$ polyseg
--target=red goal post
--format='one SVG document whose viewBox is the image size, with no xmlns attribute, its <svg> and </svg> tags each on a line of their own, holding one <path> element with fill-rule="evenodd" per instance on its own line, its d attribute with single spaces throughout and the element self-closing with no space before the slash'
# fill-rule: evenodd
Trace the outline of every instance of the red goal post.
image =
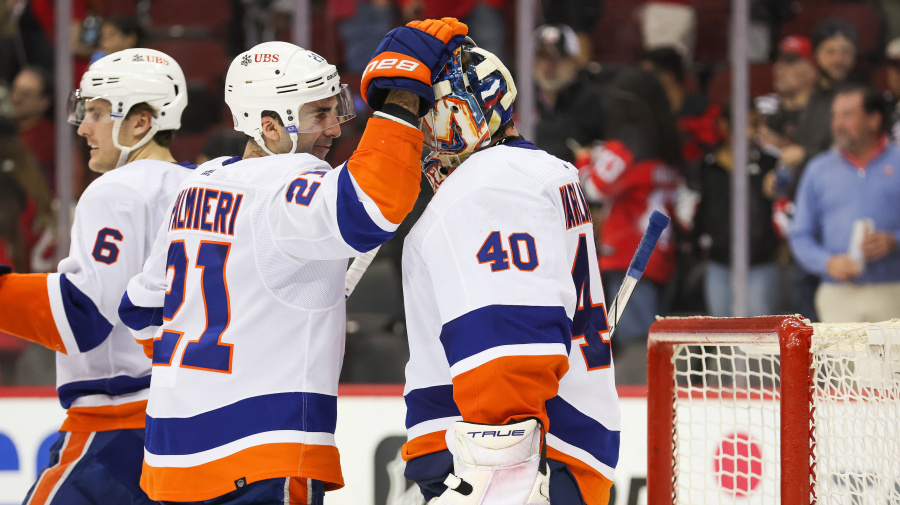
<svg viewBox="0 0 900 505">
<path fill-rule="evenodd" d="M 754 318 L 719 318 L 699 317 L 659 319 L 651 328 L 648 345 L 648 504 L 677 503 L 780 503 L 787 505 L 819 503 L 898 503 L 900 499 L 900 386 L 900 326 L 896 321 L 879 324 L 813 325 L 795 316 L 771 316 Z"/>
</svg>

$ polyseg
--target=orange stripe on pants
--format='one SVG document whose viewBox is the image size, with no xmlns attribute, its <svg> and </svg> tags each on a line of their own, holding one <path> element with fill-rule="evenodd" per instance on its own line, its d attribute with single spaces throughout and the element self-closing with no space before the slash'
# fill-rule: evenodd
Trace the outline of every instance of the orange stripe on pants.
<svg viewBox="0 0 900 505">
<path fill-rule="evenodd" d="M 30 499 L 25 505 L 47 505 L 52 501 L 57 491 L 76 464 L 86 452 L 94 435 L 93 433 L 66 433 L 66 440 L 60 453 L 58 464 L 44 471 L 40 476 Z"/>
<path fill-rule="evenodd" d="M 310 503 L 309 488 L 309 483 L 310 479 L 289 478 L 288 492 L 285 493 L 286 497 L 285 504 L 302 504 L 306 505 Z"/>
</svg>

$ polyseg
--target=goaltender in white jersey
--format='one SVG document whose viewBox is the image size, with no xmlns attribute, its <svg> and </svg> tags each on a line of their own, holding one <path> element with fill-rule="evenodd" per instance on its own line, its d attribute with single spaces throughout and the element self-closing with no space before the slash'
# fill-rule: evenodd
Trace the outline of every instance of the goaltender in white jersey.
<svg viewBox="0 0 900 505">
<path fill-rule="evenodd" d="M 352 102 L 334 67 L 314 53 L 284 42 L 263 43 L 233 60 L 226 82 L 226 100 L 236 119 L 236 128 L 252 136 L 243 158 L 220 158 L 204 164 L 183 184 L 143 272 L 131 281 L 119 311 L 153 358 L 142 486 L 152 499 L 182 503 L 216 499 L 216 503 L 321 503 L 323 490 L 337 489 L 344 484 L 335 440 L 338 380 L 344 351 L 345 317 L 344 279 L 349 259 L 388 240 L 416 201 L 421 175 L 422 134 L 417 128 L 420 100 L 416 94 L 386 85 L 389 91 L 375 109 L 357 149 L 347 162 L 333 169 L 323 159 L 342 122 L 354 117 Z M 465 25 L 439 24 L 447 31 L 465 31 Z M 428 70 L 425 88 L 431 93 Z"/>
<path fill-rule="evenodd" d="M 435 83 L 437 104 L 425 122 L 425 140 L 436 157 L 426 165 L 426 174 L 437 192 L 408 236 L 403 249 L 403 283 L 410 351 L 405 392 L 408 438 L 403 450 L 407 477 L 417 482 L 429 503 L 462 505 L 535 504 L 607 504 L 619 450 L 619 410 L 591 217 L 575 168 L 519 137 L 512 123 L 512 105 L 516 91 L 510 73 L 494 55 L 474 46 L 462 46 Z"/>
</svg>

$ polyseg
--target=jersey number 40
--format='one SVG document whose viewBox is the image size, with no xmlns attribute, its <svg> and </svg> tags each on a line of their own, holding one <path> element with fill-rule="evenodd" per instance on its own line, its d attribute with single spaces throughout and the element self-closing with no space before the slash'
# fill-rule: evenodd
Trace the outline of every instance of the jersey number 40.
<svg viewBox="0 0 900 505">
<path fill-rule="evenodd" d="M 603 334 L 609 331 L 604 303 L 593 303 L 591 292 L 591 283 L 592 277 L 599 283 L 599 272 L 596 258 L 590 255 L 585 234 L 580 234 L 571 276 L 576 289 L 577 305 L 572 322 L 572 340 L 585 339 L 580 346 L 587 370 L 608 369 L 612 362 L 611 345 L 609 340 L 603 338 Z M 505 247 L 500 231 L 493 231 L 488 236 L 476 254 L 479 264 L 489 264 L 492 272 L 501 272 L 510 270 L 510 261 L 519 271 L 532 272 L 539 266 L 537 251 L 534 237 L 527 233 L 514 233 L 508 236 L 509 252 Z M 592 276 L 592 271 L 598 272 Z"/>
<path fill-rule="evenodd" d="M 232 345 L 219 342 L 230 321 L 230 303 L 225 275 L 225 269 L 231 244 L 223 242 L 202 241 L 198 249 L 194 266 L 201 270 L 201 292 L 205 308 L 206 328 L 199 337 L 189 335 L 190 340 L 186 346 L 181 359 L 177 366 L 181 367 L 225 373 L 231 373 L 232 355 Z M 181 309 L 185 298 L 187 272 L 190 262 L 183 240 L 171 242 L 168 250 L 167 269 L 171 271 L 172 279 L 169 291 L 166 292 L 163 314 L 163 320 L 171 321 Z M 153 365 L 158 366 L 173 366 L 172 359 L 180 341 L 185 334 L 170 327 L 154 342 L 153 355 Z"/>
</svg>

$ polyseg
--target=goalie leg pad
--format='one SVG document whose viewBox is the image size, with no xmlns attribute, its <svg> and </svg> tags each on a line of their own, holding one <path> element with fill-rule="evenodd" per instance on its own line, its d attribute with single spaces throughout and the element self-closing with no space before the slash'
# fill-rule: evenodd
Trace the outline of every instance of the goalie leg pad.
<svg viewBox="0 0 900 505">
<path fill-rule="evenodd" d="M 449 476 L 445 482 L 448 488 L 440 497 L 432 501 L 444 505 L 549 505 L 549 471 L 546 459 L 545 443 L 541 435 L 540 424 L 536 419 L 529 419 L 518 423 L 503 425 L 490 425 L 456 422 L 446 433 L 447 445 L 454 458 L 454 474 Z"/>
</svg>

